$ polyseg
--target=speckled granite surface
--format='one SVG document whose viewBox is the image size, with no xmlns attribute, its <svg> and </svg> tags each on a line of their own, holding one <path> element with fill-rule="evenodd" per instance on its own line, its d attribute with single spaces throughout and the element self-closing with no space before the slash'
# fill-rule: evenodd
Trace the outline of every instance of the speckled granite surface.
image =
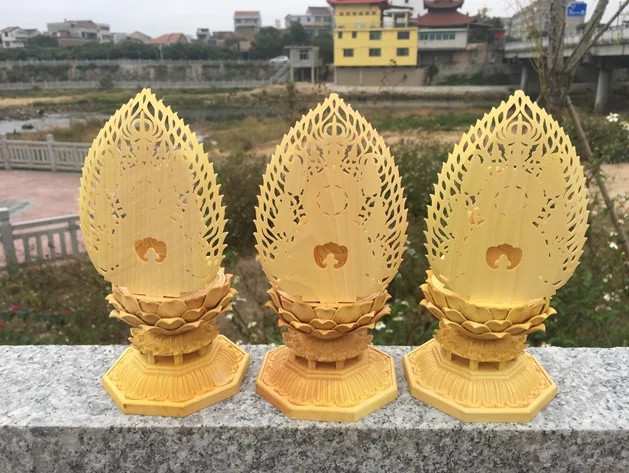
<svg viewBox="0 0 629 473">
<path fill-rule="evenodd" d="M 554 472 L 629 472 L 629 349 L 566 349 L 550 348 L 531 350 L 558 384 L 558 396 L 531 424 L 464 424 L 410 397 L 401 366 L 401 356 L 411 350 L 407 347 L 382 348 L 395 357 L 400 398 L 355 424 L 290 421 L 255 393 L 255 379 L 268 346 L 247 346 L 253 361 L 238 396 L 183 419 L 130 416 L 122 415 L 101 386 L 101 377 L 125 348 L 121 346 L 50 347 L 0 347 L 0 473 L 93 472 L 173 473 L 178 472 L 397 472 Z"/>
</svg>

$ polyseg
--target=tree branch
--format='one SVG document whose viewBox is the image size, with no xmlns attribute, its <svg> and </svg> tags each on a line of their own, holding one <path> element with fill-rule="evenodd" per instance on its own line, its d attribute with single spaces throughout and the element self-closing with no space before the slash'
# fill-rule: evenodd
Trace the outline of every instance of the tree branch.
<svg viewBox="0 0 629 473">
<path fill-rule="evenodd" d="M 594 177 L 596 183 L 598 187 L 613 224 L 619 237 L 620 242 L 624 250 L 625 255 L 629 255 L 629 241 L 615 209 L 614 203 L 608 192 L 604 179 L 601 172 L 595 172 Z M 595 163 L 592 162 L 592 154 L 590 146 L 575 109 L 569 96 L 566 96 L 566 104 L 570 115 L 576 129 L 576 131 L 582 146 L 582 161 L 591 166 Z"/>
<path fill-rule="evenodd" d="M 609 0 L 599 0 L 590 21 L 586 25 L 582 37 L 570 56 L 564 67 L 564 72 L 569 73 L 575 70 L 587 52 L 594 43 L 593 38 L 600 21 L 604 14 L 608 4 L 609 4 Z M 629 0 L 626 0 L 626 3 L 620 7 L 614 18 L 623 10 Z M 602 33 L 608 28 L 603 28 L 601 32 Z M 598 39 L 599 35 L 595 38 Z"/>
</svg>

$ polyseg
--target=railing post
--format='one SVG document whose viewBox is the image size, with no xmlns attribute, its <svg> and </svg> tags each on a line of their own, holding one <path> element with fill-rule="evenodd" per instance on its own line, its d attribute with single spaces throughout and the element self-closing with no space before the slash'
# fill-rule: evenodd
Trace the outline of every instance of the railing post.
<svg viewBox="0 0 629 473">
<path fill-rule="evenodd" d="M 51 167 L 51 172 L 56 172 L 56 155 L 54 149 L 54 137 L 51 133 L 46 135 L 47 150 Z"/>
<path fill-rule="evenodd" d="M 70 234 L 72 251 L 75 256 L 79 253 L 79 247 L 78 242 L 77 231 L 81 228 L 77 224 L 75 220 L 68 221 L 68 226 Z"/>
<path fill-rule="evenodd" d="M 2 155 L 4 162 L 4 166 L 6 170 L 11 170 L 10 158 L 7 139 L 6 133 L 0 133 L 0 154 Z"/>
<path fill-rule="evenodd" d="M 9 208 L 0 208 L 0 240 L 4 248 L 4 252 L 5 256 L 7 269 L 11 271 L 12 267 L 17 266 L 17 257 L 15 249 L 12 231 L 12 226 L 10 220 Z"/>
</svg>

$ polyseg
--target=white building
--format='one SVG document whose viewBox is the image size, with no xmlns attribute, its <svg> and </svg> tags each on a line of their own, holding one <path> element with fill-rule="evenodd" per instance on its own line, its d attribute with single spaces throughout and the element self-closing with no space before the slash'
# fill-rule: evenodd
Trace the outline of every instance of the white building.
<svg viewBox="0 0 629 473">
<path fill-rule="evenodd" d="M 508 35 L 514 38 L 524 40 L 529 39 L 535 30 L 543 34 L 548 32 L 550 17 L 550 0 L 534 0 L 514 14 L 513 17 L 505 21 L 505 26 Z M 579 16 L 566 16 L 565 34 L 574 33 L 577 29 L 578 25 L 583 24 L 585 19 L 585 2 L 580 1 L 576 2 L 569 2 L 567 5 L 567 11 L 573 11 L 579 9 L 584 14 Z"/>
<path fill-rule="evenodd" d="M 305 15 L 287 15 L 285 18 L 285 26 L 288 30 L 293 23 L 300 23 L 304 28 L 308 32 L 313 36 L 317 36 L 323 32 L 333 30 L 333 13 L 331 9 L 327 7 L 309 7 Z"/>
<path fill-rule="evenodd" d="M 246 39 L 253 40 L 254 35 L 258 32 L 261 27 L 261 16 L 259 11 L 235 11 L 234 16 L 234 31 Z"/>
<path fill-rule="evenodd" d="M 101 42 L 113 42 L 113 35 L 110 31 L 109 25 L 100 23 L 100 25 L 90 20 L 64 20 L 63 22 L 51 23 L 47 23 L 47 31 L 50 36 L 58 38 L 63 45 L 63 40 L 72 40 L 77 43 L 72 43 L 68 42 L 68 45 L 77 44 L 90 41 Z"/>
<path fill-rule="evenodd" d="M 41 34 L 37 29 L 25 29 L 18 27 L 8 27 L 0 30 L 0 37 L 1 47 L 6 48 L 21 48 L 25 47 L 27 40 Z"/>
</svg>

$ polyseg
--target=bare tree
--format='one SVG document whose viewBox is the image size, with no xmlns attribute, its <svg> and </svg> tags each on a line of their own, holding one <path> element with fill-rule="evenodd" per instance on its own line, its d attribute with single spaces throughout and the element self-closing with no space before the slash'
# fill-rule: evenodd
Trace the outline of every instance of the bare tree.
<svg viewBox="0 0 629 473">
<path fill-rule="evenodd" d="M 566 99 L 577 69 L 585 56 L 600 37 L 614 22 L 629 4 L 629 0 L 625 0 L 618 8 L 606 24 L 601 25 L 601 20 L 609 4 L 609 0 L 599 0 L 590 19 L 585 25 L 581 38 L 569 57 L 564 61 L 564 44 L 567 0 L 551 0 L 549 15 L 548 44 L 545 60 L 546 64 L 544 82 L 546 90 L 543 91 L 546 99 L 546 107 L 553 115 L 560 115 L 566 103 Z"/>
<path fill-rule="evenodd" d="M 629 4 L 629 0 L 622 2 L 606 24 L 600 24 L 610 0 L 599 0 L 589 21 L 585 24 L 581 38 L 568 58 L 564 59 L 564 46 L 566 15 L 566 0 L 550 0 L 548 36 L 548 47 L 544 50 L 542 33 L 535 35 L 537 57 L 532 60 L 538 72 L 542 91 L 540 96 L 545 98 L 547 110 L 556 117 L 561 115 L 564 107 L 567 107 L 571 118 L 575 126 L 582 150 L 582 161 L 597 185 L 626 255 L 629 255 L 629 240 L 616 212 L 614 205 L 605 184 L 605 179 L 600 170 L 592 161 L 592 155 L 590 146 L 578 116 L 568 94 L 578 68 L 586 54 Z M 533 4 L 544 1 L 545 0 L 533 0 Z M 535 17 L 531 22 L 535 25 Z"/>
</svg>

